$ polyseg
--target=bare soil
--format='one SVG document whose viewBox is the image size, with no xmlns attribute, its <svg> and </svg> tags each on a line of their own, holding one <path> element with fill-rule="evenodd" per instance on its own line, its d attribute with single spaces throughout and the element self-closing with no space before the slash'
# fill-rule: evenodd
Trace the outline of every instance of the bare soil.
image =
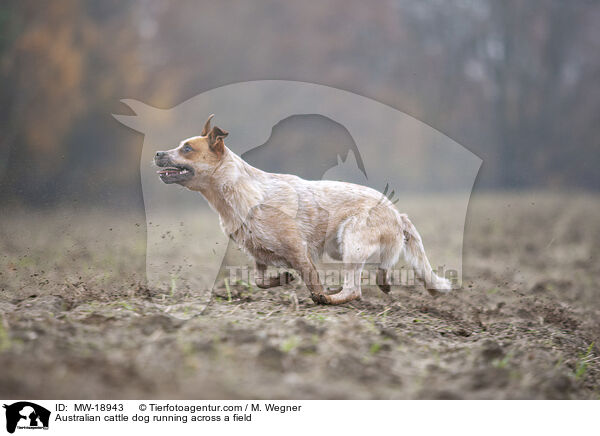
<svg viewBox="0 0 600 436">
<path fill-rule="evenodd" d="M 375 288 L 364 289 L 362 300 L 335 307 L 314 305 L 300 283 L 267 290 L 241 284 L 219 287 L 212 292 L 178 286 L 154 290 L 144 283 L 145 224 L 143 214 L 69 208 L 39 211 L 22 210 L 4 211 L 0 223 L 0 396 L 4 398 L 225 398 L 484 399 L 598 399 L 600 395 L 600 300 L 599 296 L 600 196 L 531 193 L 523 194 L 480 194 L 472 198 L 464 236 L 464 289 L 433 299 L 421 287 L 395 288 L 387 296 Z M 444 217 L 431 216 L 430 227 Z"/>
</svg>

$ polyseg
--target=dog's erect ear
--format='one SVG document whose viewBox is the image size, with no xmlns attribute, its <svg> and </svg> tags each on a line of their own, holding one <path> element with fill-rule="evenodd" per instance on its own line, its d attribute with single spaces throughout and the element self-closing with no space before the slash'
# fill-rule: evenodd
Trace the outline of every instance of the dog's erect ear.
<svg viewBox="0 0 600 436">
<path fill-rule="evenodd" d="M 209 133 L 211 129 L 211 126 L 210 126 L 212 118 L 214 117 L 214 114 L 211 114 L 208 118 L 205 124 L 201 133 L 201 136 L 207 136 Z"/>
<path fill-rule="evenodd" d="M 208 141 L 210 149 L 218 155 L 221 155 L 224 151 L 224 144 L 223 139 L 228 136 L 228 132 L 223 130 L 215 125 L 208 135 Z"/>
</svg>

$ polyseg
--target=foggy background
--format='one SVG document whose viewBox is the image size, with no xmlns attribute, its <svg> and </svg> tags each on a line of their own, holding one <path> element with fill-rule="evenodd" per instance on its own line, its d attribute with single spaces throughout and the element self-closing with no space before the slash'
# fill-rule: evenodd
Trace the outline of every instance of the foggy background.
<svg viewBox="0 0 600 436">
<path fill-rule="evenodd" d="M 371 3 L 335 0 L 296 4 L 271 1 L 177 2 L 146 0 L 133 2 L 60 0 L 48 3 L 10 0 L 0 5 L 0 171 L 2 200 L 27 205 L 47 205 L 80 202 L 109 205 L 142 204 L 138 164 L 144 137 L 113 120 L 111 113 L 132 114 L 119 100 L 130 97 L 159 108 L 170 108 L 202 92 L 231 83 L 263 79 L 281 79 L 311 82 L 348 90 L 392 106 L 436 128 L 484 160 L 475 189 L 597 190 L 600 186 L 599 157 L 600 117 L 600 3 L 589 1 L 426 1 L 392 0 Z M 199 131 L 207 114 L 199 114 Z"/>
</svg>

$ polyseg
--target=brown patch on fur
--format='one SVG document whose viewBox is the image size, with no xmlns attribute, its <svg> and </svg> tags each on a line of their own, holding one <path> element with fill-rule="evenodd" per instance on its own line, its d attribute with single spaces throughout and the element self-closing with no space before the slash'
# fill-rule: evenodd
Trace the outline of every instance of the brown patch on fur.
<svg viewBox="0 0 600 436">
<path fill-rule="evenodd" d="M 209 147 L 217 156 L 221 157 L 223 155 L 225 147 L 224 144 L 223 139 L 228 136 L 228 132 L 223 130 L 216 126 L 209 132 L 208 137 L 207 135 Z"/>
<path fill-rule="evenodd" d="M 218 155 L 211 147 L 207 138 L 201 137 L 197 138 L 191 139 L 186 142 L 188 144 L 192 147 L 193 151 L 185 153 L 180 149 L 179 153 L 182 158 L 191 162 L 199 162 L 211 165 L 217 165 L 222 155 L 222 151 Z"/>
</svg>

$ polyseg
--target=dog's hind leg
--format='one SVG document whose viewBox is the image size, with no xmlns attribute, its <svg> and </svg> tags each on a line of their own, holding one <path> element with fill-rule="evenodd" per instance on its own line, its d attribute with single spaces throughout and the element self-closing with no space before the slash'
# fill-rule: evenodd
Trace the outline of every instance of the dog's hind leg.
<svg viewBox="0 0 600 436">
<path fill-rule="evenodd" d="M 379 265 L 376 276 L 376 282 L 380 290 L 387 294 L 391 291 L 391 284 L 389 280 L 389 271 L 397 262 L 400 256 L 402 249 L 402 245 L 398 241 L 398 236 L 394 234 L 387 234 L 380 246 L 379 253 L 380 257 L 379 261 Z"/>
<path fill-rule="evenodd" d="M 364 264 L 349 263 L 345 263 L 343 272 L 344 276 L 344 283 L 341 291 L 337 293 L 329 295 L 328 296 L 330 304 L 342 304 L 360 298 L 362 295 L 360 282 L 362 270 Z"/>
<path fill-rule="evenodd" d="M 365 263 L 378 249 L 376 236 L 365 220 L 357 216 L 347 221 L 339 238 L 341 243 L 343 263 L 343 273 L 344 281 L 342 290 L 335 294 L 329 296 L 331 304 L 342 304 L 362 297 L 361 286 L 361 274 Z"/>
<path fill-rule="evenodd" d="M 257 262 L 256 265 L 254 277 L 255 277 L 255 282 L 257 287 L 264 289 L 285 285 L 290 283 L 293 279 L 293 275 L 286 271 L 276 276 L 269 276 L 266 274 L 267 266 L 263 264 Z"/>
</svg>

